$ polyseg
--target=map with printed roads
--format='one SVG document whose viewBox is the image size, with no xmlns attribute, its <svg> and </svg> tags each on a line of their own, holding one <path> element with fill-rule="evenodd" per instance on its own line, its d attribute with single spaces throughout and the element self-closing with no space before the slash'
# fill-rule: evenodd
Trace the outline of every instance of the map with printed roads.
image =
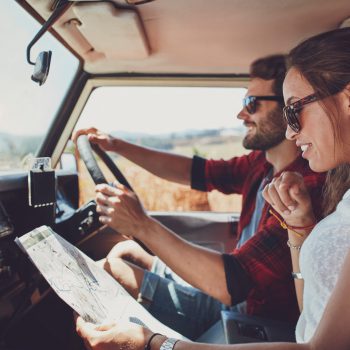
<svg viewBox="0 0 350 350">
<path fill-rule="evenodd" d="M 132 322 L 144 325 L 153 331 L 161 333 L 170 337 L 185 338 L 155 319 L 138 303 L 133 299 L 117 281 L 85 254 L 58 235 L 50 227 L 42 226 L 15 240 L 18 245 L 25 251 L 58 296 L 87 321 L 96 324 L 116 321 L 121 322 Z"/>
</svg>

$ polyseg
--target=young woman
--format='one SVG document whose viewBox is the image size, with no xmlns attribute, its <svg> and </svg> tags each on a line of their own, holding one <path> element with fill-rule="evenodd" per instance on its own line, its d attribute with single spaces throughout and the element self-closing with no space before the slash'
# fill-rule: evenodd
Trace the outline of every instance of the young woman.
<svg viewBox="0 0 350 350">
<path fill-rule="evenodd" d="M 319 35 L 305 41 L 290 52 L 290 67 L 284 83 L 284 94 L 286 105 L 284 112 L 288 125 L 286 136 L 300 146 L 312 169 L 316 171 L 329 171 L 328 185 L 325 197 L 328 216 L 317 224 L 311 208 L 309 197 L 302 179 L 297 173 L 284 173 L 265 188 L 264 196 L 270 203 L 275 215 L 288 229 L 289 240 L 299 304 L 302 311 L 296 330 L 298 344 L 276 343 L 233 345 L 214 345 L 171 341 L 160 335 L 155 335 L 147 329 L 134 325 L 112 325 L 96 326 L 85 322 L 79 317 L 77 321 L 77 331 L 84 339 L 87 346 L 93 349 L 142 349 L 157 350 L 206 349 L 274 349 L 278 350 L 309 349 L 331 349 L 344 350 L 350 348 L 350 299 L 348 295 L 350 291 L 350 174 L 348 166 L 350 162 L 350 28 L 344 28 Z M 147 243 L 147 236 L 140 230 L 132 230 L 135 220 L 147 224 L 149 219 L 135 195 L 122 187 L 112 188 L 101 184 L 97 189 L 97 201 L 102 221 L 122 233 L 138 232 L 137 238 Z"/>
</svg>

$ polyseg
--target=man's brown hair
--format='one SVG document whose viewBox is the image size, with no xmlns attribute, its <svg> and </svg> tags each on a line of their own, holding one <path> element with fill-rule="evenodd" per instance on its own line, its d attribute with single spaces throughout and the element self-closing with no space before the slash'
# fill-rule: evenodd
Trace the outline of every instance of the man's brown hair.
<svg viewBox="0 0 350 350">
<path fill-rule="evenodd" d="M 266 80 L 274 80 L 273 88 L 273 92 L 278 96 L 283 96 L 283 88 L 282 90 L 283 83 L 286 73 L 286 56 L 281 54 L 264 57 L 259 59 L 258 59 L 251 64 L 250 69 L 250 78 L 258 78 Z"/>
</svg>

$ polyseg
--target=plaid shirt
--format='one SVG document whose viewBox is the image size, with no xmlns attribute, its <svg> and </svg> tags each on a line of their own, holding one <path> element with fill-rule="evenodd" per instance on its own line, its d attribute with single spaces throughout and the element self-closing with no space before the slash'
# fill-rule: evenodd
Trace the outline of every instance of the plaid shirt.
<svg viewBox="0 0 350 350">
<path fill-rule="evenodd" d="M 255 315 L 292 322 L 296 322 L 299 314 L 295 291 L 294 282 L 291 276 L 292 267 L 290 253 L 286 243 L 288 238 L 287 232 L 268 211 L 270 206 L 266 203 L 263 209 L 258 229 L 254 236 L 239 248 L 234 250 L 229 256 L 224 257 L 228 291 L 231 295 L 233 304 L 247 300 L 247 314 Z M 244 227 L 248 225 L 255 209 L 256 195 L 260 184 L 272 169 L 271 164 L 267 162 L 264 151 L 254 151 L 247 155 L 226 160 L 207 160 L 194 156 L 192 168 L 192 188 L 204 191 L 210 191 L 214 189 L 227 194 L 237 193 L 242 195 L 242 211 L 238 225 L 237 236 L 238 240 Z M 295 171 L 303 175 L 305 183 L 310 193 L 315 214 L 317 219 L 321 219 L 321 207 L 322 189 L 325 178 L 325 173 L 315 173 L 311 171 L 306 160 L 300 156 L 282 171 Z M 237 271 L 237 266 L 244 271 Z M 276 177 L 281 174 L 277 172 Z"/>
</svg>

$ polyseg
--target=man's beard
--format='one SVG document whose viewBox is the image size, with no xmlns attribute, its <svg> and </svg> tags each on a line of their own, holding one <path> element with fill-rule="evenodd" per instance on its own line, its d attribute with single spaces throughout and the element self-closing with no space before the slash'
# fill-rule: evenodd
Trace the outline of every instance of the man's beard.
<svg viewBox="0 0 350 350">
<path fill-rule="evenodd" d="M 248 134 L 244 137 L 243 141 L 243 145 L 246 149 L 253 150 L 260 150 L 265 151 L 279 144 L 285 139 L 286 125 L 283 119 L 281 109 L 277 107 L 277 108 L 270 112 L 267 117 L 264 121 L 256 125 L 256 133 L 253 135 Z"/>
</svg>

